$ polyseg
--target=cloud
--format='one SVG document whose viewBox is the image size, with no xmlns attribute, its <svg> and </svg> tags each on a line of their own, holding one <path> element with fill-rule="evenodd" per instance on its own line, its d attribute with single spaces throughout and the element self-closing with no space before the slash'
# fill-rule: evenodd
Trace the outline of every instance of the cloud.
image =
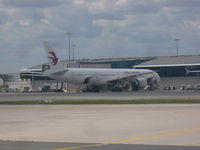
<svg viewBox="0 0 200 150">
<path fill-rule="evenodd" d="M 13 8 L 25 8 L 29 7 L 27 8 L 31 7 L 36 8 L 51 7 L 57 6 L 62 4 L 66 1 L 64 0 L 0 0 L 0 4 L 1 3 L 5 6 Z"/>
<path fill-rule="evenodd" d="M 166 0 L 162 3 L 166 6 L 171 7 L 200 7 L 200 1 L 198 0 Z"/>
<path fill-rule="evenodd" d="M 2 71 L 13 72 L 17 71 L 22 68 L 40 64 L 46 62 L 45 56 L 42 43 L 43 40 L 48 40 L 58 53 L 59 56 L 62 60 L 68 58 L 68 40 L 66 34 L 68 32 L 72 32 L 71 43 L 76 44 L 75 53 L 77 58 L 99 58 L 128 57 L 162 55 L 175 55 L 175 43 L 174 38 L 179 37 L 181 40 L 180 54 L 199 54 L 200 24 L 199 7 L 199 1 L 189 0 L 113 0 L 27 0 L 0 0 L 0 53 L 0 67 Z M 10 67 L 5 67 L 5 62 Z"/>
</svg>

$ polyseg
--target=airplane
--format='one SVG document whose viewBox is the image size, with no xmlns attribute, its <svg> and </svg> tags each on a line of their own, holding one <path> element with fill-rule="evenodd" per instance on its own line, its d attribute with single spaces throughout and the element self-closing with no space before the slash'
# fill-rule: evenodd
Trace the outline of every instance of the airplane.
<svg viewBox="0 0 200 150">
<path fill-rule="evenodd" d="M 60 65 L 59 60 L 59 59 L 54 51 L 50 45 L 47 41 L 43 42 L 47 57 L 49 62 L 50 68 L 49 70 L 45 71 L 45 75 L 58 81 L 66 82 L 72 84 L 85 85 L 85 91 L 97 92 L 104 89 L 114 91 L 112 92 L 123 91 L 132 91 L 147 88 L 147 87 L 150 89 L 154 89 L 158 88 L 159 83 L 160 79 L 159 75 L 155 72 L 151 70 L 145 69 L 116 69 L 106 68 L 108 69 L 100 68 L 66 68 Z"/>
</svg>

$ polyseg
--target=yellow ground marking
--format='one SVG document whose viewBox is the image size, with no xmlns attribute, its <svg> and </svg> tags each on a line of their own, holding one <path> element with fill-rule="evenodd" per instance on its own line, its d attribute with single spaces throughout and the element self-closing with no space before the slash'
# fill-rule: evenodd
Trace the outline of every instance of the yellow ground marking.
<svg viewBox="0 0 200 150">
<path fill-rule="evenodd" d="M 200 129 L 200 126 L 196 126 L 196 127 L 191 128 L 177 131 L 169 133 L 162 134 L 150 136 L 143 137 L 137 138 L 126 140 L 111 142 L 98 144 L 78 146 L 76 147 L 63 148 L 53 149 L 56 150 L 68 150 L 77 149 L 84 148 L 95 147 L 107 145 L 114 144 L 119 144 L 131 142 L 137 141 L 141 141 L 155 139 L 160 138 L 171 137 L 184 135 L 194 133 L 192 132 L 196 132 L 196 130 Z"/>
</svg>

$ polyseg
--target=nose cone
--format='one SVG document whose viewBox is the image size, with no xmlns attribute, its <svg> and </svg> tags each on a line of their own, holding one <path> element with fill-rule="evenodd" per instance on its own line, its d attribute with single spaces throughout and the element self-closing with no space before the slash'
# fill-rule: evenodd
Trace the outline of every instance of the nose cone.
<svg viewBox="0 0 200 150">
<path fill-rule="evenodd" d="M 160 81 L 160 77 L 158 73 L 152 70 L 146 70 L 147 72 L 151 71 L 152 72 L 151 77 L 153 77 L 158 83 Z"/>
<path fill-rule="evenodd" d="M 153 75 L 154 82 L 154 86 L 153 87 L 157 89 L 159 88 L 160 77 L 158 73 L 156 72 L 154 72 Z"/>
<path fill-rule="evenodd" d="M 158 82 L 160 81 L 160 77 L 158 73 L 156 72 L 154 72 L 154 76 Z"/>
</svg>

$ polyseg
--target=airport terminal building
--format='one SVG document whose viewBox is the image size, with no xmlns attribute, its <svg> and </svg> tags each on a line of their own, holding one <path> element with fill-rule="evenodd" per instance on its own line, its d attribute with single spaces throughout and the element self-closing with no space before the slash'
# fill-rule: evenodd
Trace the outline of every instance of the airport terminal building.
<svg viewBox="0 0 200 150">
<path fill-rule="evenodd" d="M 147 61 L 138 65 L 134 66 L 134 68 L 143 69 L 150 69 L 156 71 L 157 71 L 161 78 L 160 87 L 161 89 L 166 88 L 172 86 L 180 89 L 181 87 L 190 88 L 199 87 L 200 83 L 200 55 L 185 55 L 181 56 L 166 56 L 156 57 L 153 59 L 149 61 Z"/>
<path fill-rule="evenodd" d="M 159 74 L 161 78 L 160 85 L 160 89 L 177 88 L 175 89 L 186 88 L 200 87 L 200 55 L 184 55 L 182 56 L 168 56 L 150 57 L 128 58 L 120 58 L 98 59 L 90 59 L 71 61 L 66 60 L 60 62 L 64 67 L 79 68 L 129 68 L 146 69 L 150 69 L 155 71 Z M 29 67 L 28 69 L 33 72 L 38 72 L 38 75 L 36 76 L 30 73 L 20 73 L 20 82 L 15 82 L 19 84 L 21 82 L 25 82 L 30 84 L 23 84 L 27 86 L 23 88 L 27 89 L 25 90 L 30 89 L 34 91 L 49 90 L 54 90 L 65 89 L 69 91 L 78 91 L 82 89 L 84 85 L 80 86 L 67 84 L 68 83 L 63 83 L 44 76 L 40 73 L 49 68 L 48 64 L 41 64 L 41 65 Z"/>
</svg>

